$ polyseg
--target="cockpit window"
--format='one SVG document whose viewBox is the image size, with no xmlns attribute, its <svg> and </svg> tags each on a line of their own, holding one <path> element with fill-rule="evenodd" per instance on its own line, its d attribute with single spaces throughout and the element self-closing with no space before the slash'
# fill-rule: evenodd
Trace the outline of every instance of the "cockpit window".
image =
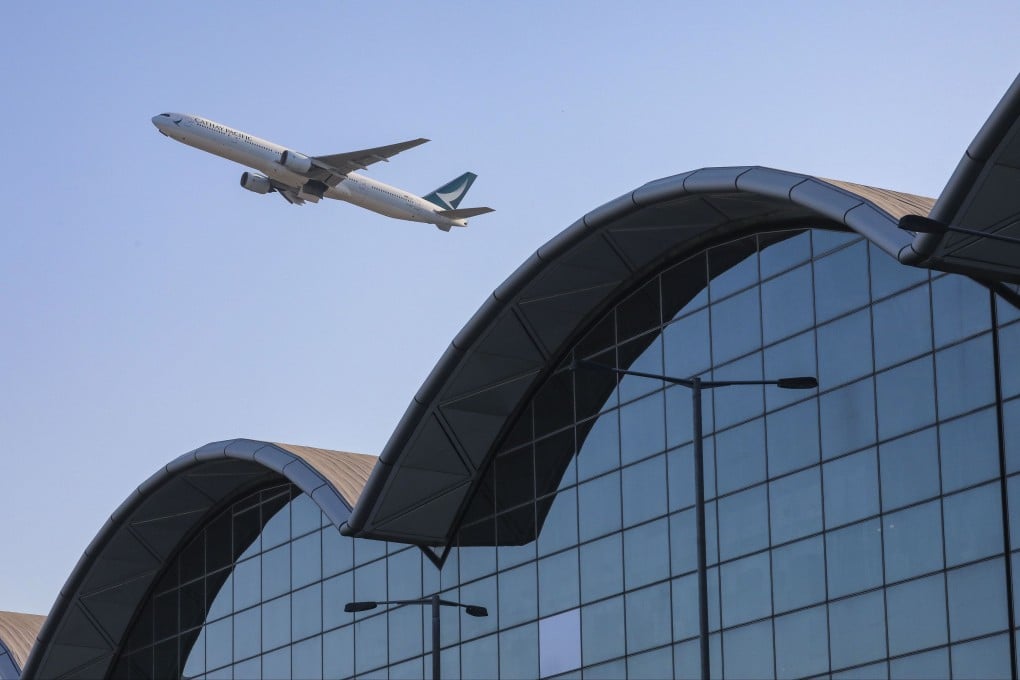
<svg viewBox="0 0 1020 680">
<path fill-rule="evenodd" d="M 161 113 L 160 116 L 165 117 L 170 117 L 170 114 L 168 113 Z"/>
</svg>

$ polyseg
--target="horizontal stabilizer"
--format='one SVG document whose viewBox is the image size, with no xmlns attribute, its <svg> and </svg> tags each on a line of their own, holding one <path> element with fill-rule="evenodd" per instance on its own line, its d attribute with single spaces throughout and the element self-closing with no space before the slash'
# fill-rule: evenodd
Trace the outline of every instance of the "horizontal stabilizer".
<svg viewBox="0 0 1020 680">
<path fill-rule="evenodd" d="M 491 208 L 485 207 L 479 207 L 475 208 L 458 209 L 446 210 L 439 210 L 435 212 L 440 215 L 454 220 L 465 219 L 492 212 L 495 211 Z"/>
</svg>

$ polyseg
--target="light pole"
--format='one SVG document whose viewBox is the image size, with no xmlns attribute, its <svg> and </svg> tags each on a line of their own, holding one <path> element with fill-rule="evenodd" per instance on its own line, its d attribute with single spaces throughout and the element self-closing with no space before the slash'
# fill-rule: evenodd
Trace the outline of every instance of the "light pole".
<svg viewBox="0 0 1020 680">
<path fill-rule="evenodd" d="M 380 605 L 430 605 L 432 613 L 432 674 L 433 680 L 440 680 L 441 676 L 440 649 L 440 606 L 463 607 L 468 615 L 476 617 L 485 617 L 489 614 L 485 607 L 477 605 L 469 605 L 441 599 L 438 594 L 426 598 L 410 600 L 376 601 L 356 601 L 345 604 L 344 611 L 350 613 L 366 611 L 374 609 Z"/>
<path fill-rule="evenodd" d="M 819 386 L 816 377 L 790 377 L 773 380 L 704 380 L 700 377 L 682 378 L 621 369 L 588 360 L 580 359 L 573 362 L 571 367 L 574 371 L 581 366 L 620 374 L 655 379 L 689 388 L 692 394 L 695 491 L 698 596 L 699 606 L 699 636 L 702 680 L 709 680 L 709 640 L 707 574 L 707 556 L 706 539 L 704 465 L 702 421 L 702 390 L 724 387 L 748 385 L 773 385 L 785 389 L 814 389 Z"/>
<path fill-rule="evenodd" d="M 900 229 L 916 233 L 921 233 L 942 235 L 948 232 L 961 233 L 1020 245 L 1020 238 L 1013 237 L 956 226 L 950 226 L 929 218 L 918 215 L 906 215 L 899 219 L 898 225 Z"/>
</svg>

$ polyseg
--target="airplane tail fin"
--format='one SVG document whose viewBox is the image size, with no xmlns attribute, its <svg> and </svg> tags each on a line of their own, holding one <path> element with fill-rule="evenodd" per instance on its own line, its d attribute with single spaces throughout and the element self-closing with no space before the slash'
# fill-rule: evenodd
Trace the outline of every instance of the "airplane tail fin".
<svg viewBox="0 0 1020 680">
<path fill-rule="evenodd" d="M 462 200 L 477 177 L 474 173 L 467 172 L 447 183 L 422 198 L 436 205 L 443 210 L 453 210 L 458 208 Z"/>
</svg>

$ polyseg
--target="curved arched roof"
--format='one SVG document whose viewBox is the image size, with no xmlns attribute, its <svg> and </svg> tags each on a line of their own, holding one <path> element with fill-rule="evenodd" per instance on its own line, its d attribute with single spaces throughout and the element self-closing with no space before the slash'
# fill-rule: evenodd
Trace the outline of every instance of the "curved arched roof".
<svg viewBox="0 0 1020 680">
<path fill-rule="evenodd" d="M 347 518 L 377 459 L 372 456 L 242 439 L 212 443 L 178 457 L 139 486 L 111 516 L 82 556 L 55 602 L 24 668 L 24 677 L 69 678 L 104 678 L 132 621 L 150 588 L 184 543 L 212 515 L 241 493 L 277 481 L 289 481 L 311 497 L 338 528 Z"/>
<path fill-rule="evenodd" d="M 812 226 L 857 231 L 894 257 L 910 245 L 911 235 L 898 229 L 898 219 L 907 214 L 927 215 L 934 201 L 918 196 L 761 167 L 707 168 L 653 181 L 589 213 L 542 247 L 496 290 L 453 341 L 412 402 L 383 451 L 362 497 L 343 531 L 349 535 L 435 546 L 448 545 L 504 434 L 527 401 L 583 331 L 611 304 L 656 268 L 679 255 L 752 230 Z"/>
<path fill-rule="evenodd" d="M 19 671 L 23 668 L 31 650 L 38 636 L 46 617 L 37 615 L 0 611 L 0 651 L 6 650 L 11 656 Z"/>
</svg>

